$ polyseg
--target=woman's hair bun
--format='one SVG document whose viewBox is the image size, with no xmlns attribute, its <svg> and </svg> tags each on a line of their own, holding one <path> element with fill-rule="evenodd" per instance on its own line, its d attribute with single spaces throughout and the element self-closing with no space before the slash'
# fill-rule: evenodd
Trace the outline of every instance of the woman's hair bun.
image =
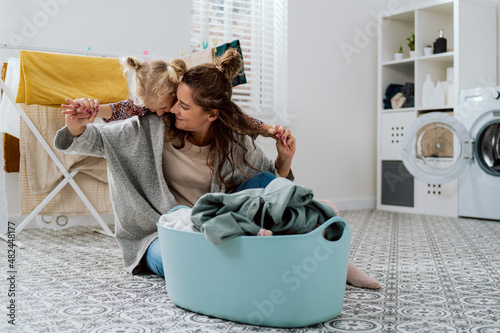
<svg viewBox="0 0 500 333">
<path fill-rule="evenodd" d="M 232 82 L 240 70 L 242 66 L 242 61 L 241 57 L 239 53 L 236 49 L 232 48 L 226 51 L 223 55 L 216 59 L 215 64 L 224 74 L 227 79 Z"/>
</svg>

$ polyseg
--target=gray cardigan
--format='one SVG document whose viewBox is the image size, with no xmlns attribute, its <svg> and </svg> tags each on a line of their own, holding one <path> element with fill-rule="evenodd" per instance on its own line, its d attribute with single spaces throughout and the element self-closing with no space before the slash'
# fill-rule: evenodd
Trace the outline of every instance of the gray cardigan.
<svg viewBox="0 0 500 333">
<path fill-rule="evenodd" d="M 83 134 L 75 139 L 66 126 L 58 131 L 54 142 L 56 149 L 68 153 L 75 153 L 107 158 L 109 186 L 115 214 L 115 228 L 116 238 L 123 253 L 125 270 L 133 274 L 137 274 L 146 269 L 142 259 L 152 241 L 158 237 L 156 224 L 162 214 L 166 213 L 177 204 L 166 183 L 162 168 L 162 159 L 165 129 L 163 119 L 155 114 L 151 114 L 140 117 L 134 117 L 121 122 L 106 124 L 88 124 Z M 274 162 L 258 147 L 254 152 L 249 139 L 246 144 L 249 151 L 247 158 L 254 167 L 263 171 L 277 173 Z M 226 188 L 218 186 L 213 177 L 210 192 L 226 192 Z M 235 170 L 234 179 L 239 183 L 244 181 L 245 177 L 239 170 Z M 241 163 L 243 169 L 250 177 L 258 172 L 245 166 Z M 226 168 L 223 174 L 225 179 L 229 179 L 232 171 Z M 292 173 L 287 177 L 293 179 Z"/>
</svg>

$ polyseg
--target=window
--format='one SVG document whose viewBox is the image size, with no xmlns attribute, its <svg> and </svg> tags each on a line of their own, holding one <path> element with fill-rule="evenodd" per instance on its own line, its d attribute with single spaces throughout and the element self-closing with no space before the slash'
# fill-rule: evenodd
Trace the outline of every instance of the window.
<svg viewBox="0 0 500 333">
<path fill-rule="evenodd" d="M 217 40 L 217 46 L 239 39 L 242 50 L 247 84 L 236 86 L 233 92 L 233 101 L 239 105 L 245 112 L 269 124 L 288 125 L 287 104 L 287 0 L 191 0 L 191 49 L 195 52 L 201 50 L 208 45 L 213 46 L 213 41 Z"/>
</svg>

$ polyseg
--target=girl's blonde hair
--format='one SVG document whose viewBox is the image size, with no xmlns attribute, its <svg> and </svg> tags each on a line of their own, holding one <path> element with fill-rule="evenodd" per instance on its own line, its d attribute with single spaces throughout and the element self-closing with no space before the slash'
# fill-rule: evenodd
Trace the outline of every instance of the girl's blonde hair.
<svg viewBox="0 0 500 333">
<path fill-rule="evenodd" d="M 168 95 L 176 95 L 177 88 L 182 76 L 186 73 L 187 67 L 185 63 L 182 59 L 172 59 L 169 63 L 163 60 L 159 59 L 144 61 L 134 57 L 123 58 L 121 62 L 125 69 L 134 72 L 133 86 L 133 90 L 137 98 L 141 104 L 156 102 L 162 100 Z"/>
</svg>

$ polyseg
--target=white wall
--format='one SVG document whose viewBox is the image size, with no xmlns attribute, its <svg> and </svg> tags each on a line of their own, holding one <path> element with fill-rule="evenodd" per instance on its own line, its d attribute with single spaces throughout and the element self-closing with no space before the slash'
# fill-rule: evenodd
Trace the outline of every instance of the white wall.
<svg viewBox="0 0 500 333">
<path fill-rule="evenodd" d="M 311 187 L 318 198 L 335 200 L 341 209 L 375 207 L 376 187 L 376 38 L 374 34 L 377 14 L 395 7 L 410 5 L 417 2 L 408 0 L 353 0 L 349 1 L 315 0 L 309 1 L 289 0 L 289 64 L 288 101 L 289 113 L 295 116 L 291 129 L 298 140 L 298 147 L 293 167 L 297 183 Z M 0 22 L 0 43 L 11 43 L 7 37 L 16 34 L 28 40 L 28 45 L 84 50 L 89 46 L 95 51 L 140 54 L 145 50 L 161 55 L 177 56 L 179 48 L 189 48 L 189 1 L 161 1 L 146 0 L 139 2 L 128 0 L 121 1 L 91 0 L 0 0 L 3 16 Z M 23 35 L 24 27 L 37 21 L 41 25 L 33 35 Z M 53 10 L 54 16 L 44 7 L 57 2 L 58 8 Z M 353 47 L 355 52 L 347 57 L 342 48 Z M 43 24 L 43 11 L 51 17 Z M 265 149 L 272 153 L 275 147 L 269 146 Z"/>
<path fill-rule="evenodd" d="M 357 208 L 371 208 L 375 206 L 376 186 L 376 108 L 377 39 L 376 37 L 377 15 L 381 10 L 387 10 L 388 1 L 375 0 L 337 1 L 312 1 L 289 0 L 289 103 L 290 113 L 296 115 L 293 132 L 298 139 L 298 147 L 294 163 L 296 182 L 313 188 L 317 197 L 336 201 L 340 209 Z"/>
<path fill-rule="evenodd" d="M 145 50 L 149 51 L 149 55 L 178 56 L 180 48 L 188 48 L 190 35 L 189 26 L 189 1 L 166 1 L 144 0 L 140 1 L 82 0 L 0 0 L 0 8 L 2 12 L 2 18 L 0 22 L 0 43 L 15 44 L 23 43 L 27 45 L 76 50 L 86 50 L 90 46 L 92 51 L 108 52 L 129 55 L 142 55 Z"/>
</svg>

